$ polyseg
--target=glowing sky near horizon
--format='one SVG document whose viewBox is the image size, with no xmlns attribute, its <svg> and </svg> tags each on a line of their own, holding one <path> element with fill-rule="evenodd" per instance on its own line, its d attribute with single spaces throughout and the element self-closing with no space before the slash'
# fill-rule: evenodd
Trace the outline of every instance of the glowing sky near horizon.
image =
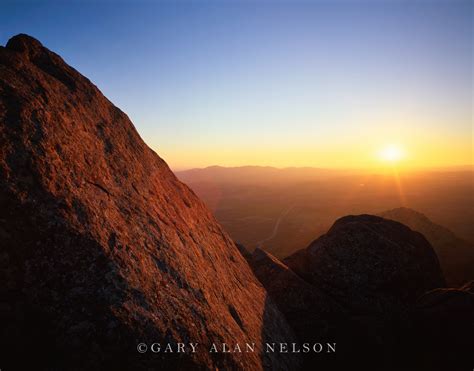
<svg viewBox="0 0 474 371">
<path fill-rule="evenodd" d="M 127 113 L 146 142 L 175 169 L 216 165 L 233 166 L 248 165 L 340 167 L 370 168 L 381 165 L 379 152 L 394 142 L 405 150 L 401 164 L 418 167 L 467 165 L 473 163 L 472 134 L 472 2 L 466 1 L 341 1 L 218 2 L 214 1 L 142 2 L 51 2 L 27 1 L 3 2 L 0 6 L 0 42 L 4 45 L 11 35 L 23 32 L 34 36 L 94 82 L 110 100 Z"/>
</svg>

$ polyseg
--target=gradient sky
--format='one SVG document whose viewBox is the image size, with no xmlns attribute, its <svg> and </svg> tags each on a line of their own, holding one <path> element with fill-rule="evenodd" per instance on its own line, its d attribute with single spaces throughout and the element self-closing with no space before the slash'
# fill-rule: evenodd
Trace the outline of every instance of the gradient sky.
<svg viewBox="0 0 474 371">
<path fill-rule="evenodd" d="M 353 1 L 199 1 L 151 2 L 83 1 L 79 2 L 17 1 L 0 3 L 0 40 L 2 44 L 19 32 L 34 36 L 94 82 L 108 98 L 128 114 L 147 143 L 175 169 L 213 165 L 254 165 L 340 167 L 372 167 L 381 165 L 377 153 L 388 144 L 400 145 L 405 154 L 405 166 L 425 167 L 473 164 L 472 110 L 473 10 L 471 1 Z"/>
</svg>

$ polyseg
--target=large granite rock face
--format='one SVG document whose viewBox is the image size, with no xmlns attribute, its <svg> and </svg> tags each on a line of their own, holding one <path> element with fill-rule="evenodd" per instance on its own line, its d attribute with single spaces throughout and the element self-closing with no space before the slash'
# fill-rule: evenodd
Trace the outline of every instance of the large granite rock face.
<svg viewBox="0 0 474 371">
<path fill-rule="evenodd" d="M 25 35 L 18 35 L 0 49 L 0 277 L 2 368 L 10 362 L 17 369 L 30 358 L 35 358 L 36 369 L 171 369 L 295 369 L 294 360 L 283 354 L 267 354 L 259 351 L 262 342 L 294 342 L 293 335 L 282 315 L 271 301 L 234 244 L 195 194 L 175 177 L 164 161 L 145 144 L 126 115 L 105 98 L 91 82 L 34 39 Z M 135 350 L 139 342 L 150 343 L 200 343 L 197 353 L 140 354 Z M 207 349 L 213 343 L 257 343 L 256 353 L 209 353 Z"/>
<path fill-rule="evenodd" d="M 389 219 L 397 221 L 407 226 L 413 230 L 423 234 L 433 247 L 439 259 L 442 270 L 448 284 L 453 287 L 460 286 L 474 279 L 474 246 L 473 244 L 458 237 L 450 230 L 433 222 L 423 214 L 411 209 L 405 207 L 401 207 L 383 212 L 379 216 Z"/>
</svg>

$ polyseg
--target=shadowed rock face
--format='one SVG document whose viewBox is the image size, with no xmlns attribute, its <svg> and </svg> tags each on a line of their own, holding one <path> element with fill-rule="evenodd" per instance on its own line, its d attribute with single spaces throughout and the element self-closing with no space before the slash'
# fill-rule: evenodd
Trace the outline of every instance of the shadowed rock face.
<svg viewBox="0 0 474 371">
<path fill-rule="evenodd" d="M 413 335 L 411 341 L 416 347 L 419 358 L 423 360 L 418 368 L 449 370 L 458 370 L 469 369 L 474 362 L 474 340 L 472 335 L 474 331 L 474 280 L 459 288 L 439 289 L 431 290 L 420 297 L 411 313 L 412 317 Z"/>
<path fill-rule="evenodd" d="M 255 274 L 265 287 L 280 309 L 285 315 L 302 342 L 316 339 L 322 339 L 327 338 L 329 332 L 330 319 L 334 318 L 343 312 L 343 308 L 331 298 L 330 294 L 323 292 L 318 288 L 306 281 L 287 266 L 269 253 L 259 248 L 253 252 L 250 262 Z"/>
<path fill-rule="evenodd" d="M 412 310 L 416 307 L 417 299 L 427 291 L 444 285 L 444 280 L 434 251 L 422 235 L 399 223 L 370 215 L 344 217 L 335 222 L 329 231 L 304 249 L 281 261 L 264 251 L 257 249 L 249 260 L 255 273 L 286 317 L 301 341 L 322 341 L 337 342 L 338 350 L 337 358 L 330 355 L 305 356 L 305 367 L 320 367 L 324 369 L 344 369 L 356 365 L 362 366 L 366 369 L 389 370 L 409 369 L 419 364 L 417 357 L 406 344 L 411 343 L 410 337 L 418 331 L 412 326 Z"/>
<path fill-rule="evenodd" d="M 379 216 L 400 222 L 412 229 L 423 234 L 433 247 L 439 259 L 441 267 L 448 284 L 451 286 L 460 286 L 469 281 L 474 279 L 474 246 L 467 241 L 461 239 L 448 229 L 434 223 L 423 214 L 408 208 L 402 207 L 382 212 Z"/>
<path fill-rule="evenodd" d="M 294 341 L 290 330 L 280 313 L 271 302 L 234 244 L 195 194 L 174 176 L 165 162 L 144 143 L 126 115 L 105 98 L 91 82 L 30 36 L 18 35 L 0 49 L 0 227 L 1 323 L 2 351 L 18 369 L 25 357 L 36 357 L 37 369 L 103 369 L 107 367 L 138 370 L 152 368 L 186 369 L 192 368 L 259 370 L 265 368 L 293 369 L 296 364 L 284 355 L 253 353 L 212 355 L 206 349 L 212 342 L 243 343 L 282 342 Z M 202 350 L 192 354 L 138 354 L 136 347 L 139 342 L 199 342 Z"/>
</svg>

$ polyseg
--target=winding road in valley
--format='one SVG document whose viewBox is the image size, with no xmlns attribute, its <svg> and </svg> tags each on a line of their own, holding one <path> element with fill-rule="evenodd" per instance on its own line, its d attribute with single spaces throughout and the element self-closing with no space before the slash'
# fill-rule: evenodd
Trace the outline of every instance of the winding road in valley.
<svg viewBox="0 0 474 371">
<path fill-rule="evenodd" d="M 270 235 L 263 239 L 257 242 L 256 245 L 258 248 L 262 248 L 263 244 L 271 240 L 277 235 L 280 225 L 283 220 L 289 213 L 289 212 L 295 208 L 295 205 L 293 205 L 283 210 L 276 221 L 273 229 Z"/>
</svg>

